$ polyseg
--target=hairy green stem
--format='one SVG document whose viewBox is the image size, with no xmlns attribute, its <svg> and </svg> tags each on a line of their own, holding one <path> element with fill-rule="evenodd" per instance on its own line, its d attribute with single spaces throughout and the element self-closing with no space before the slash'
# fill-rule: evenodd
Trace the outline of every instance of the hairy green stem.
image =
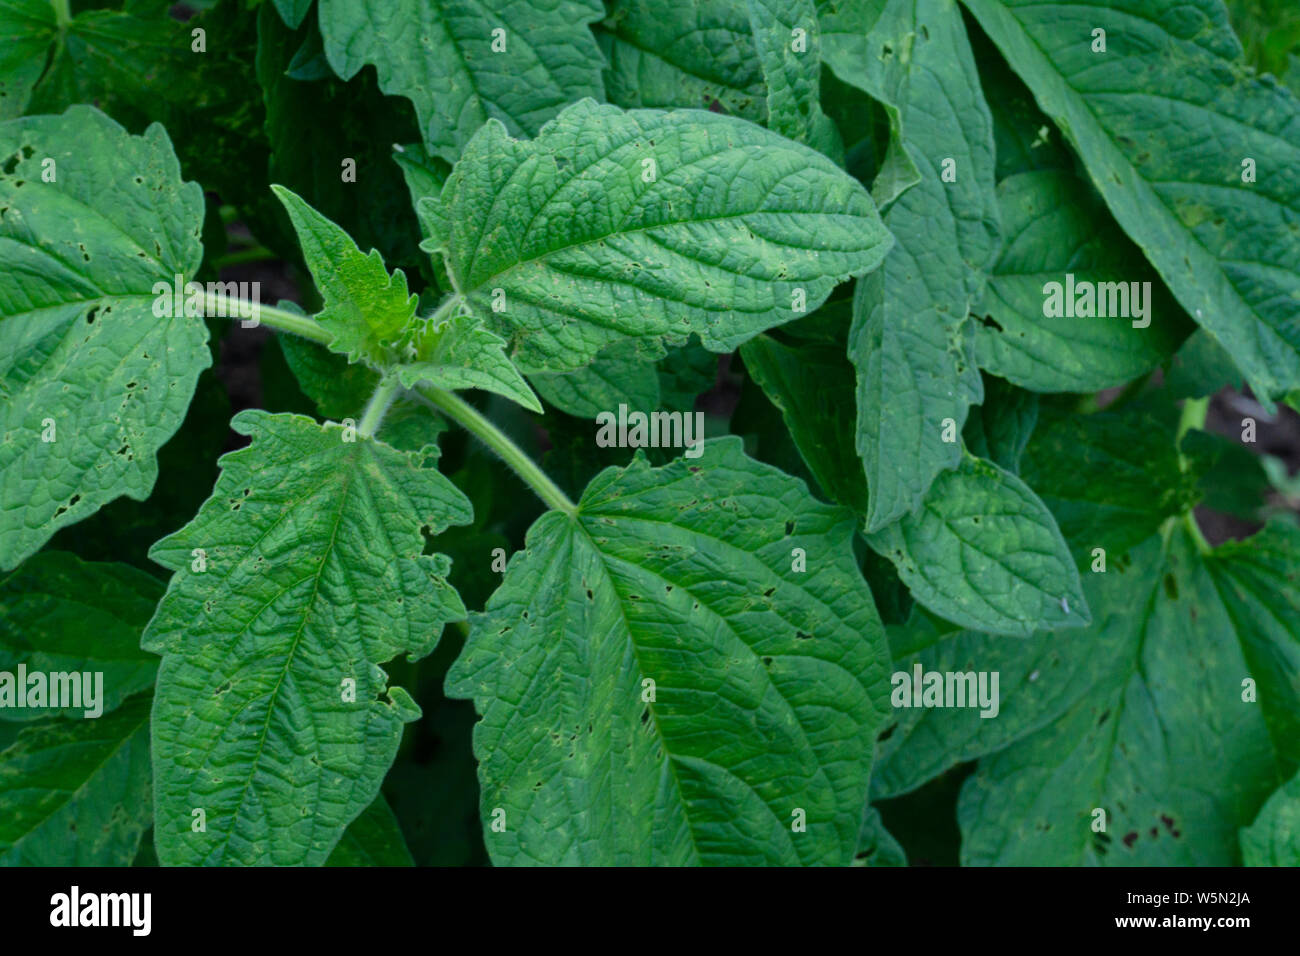
<svg viewBox="0 0 1300 956">
<path fill-rule="evenodd" d="M 50 0 L 53 9 L 55 13 L 57 27 L 61 30 L 65 29 L 71 22 L 72 18 L 70 10 L 70 0 Z"/>
<path fill-rule="evenodd" d="M 257 318 L 260 324 L 326 345 L 332 340 L 332 335 L 312 318 L 272 306 L 257 304 Z M 251 304 L 216 293 L 208 292 L 205 296 L 205 314 L 237 318 L 241 316 L 241 310 L 247 310 Z"/>
<path fill-rule="evenodd" d="M 391 373 L 380 380 L 367 404 L 357 428 L 357 433 L 363 437 L 372 437 L 380 426 L 387 411 L 400 389 L 400 384 L 396 375 Z"/>
<path fill-rule="evenodd" d="M 416 393 L 478 438 L 498 455 L 538 496 L 547 506 L 573 516 L 578 508 L 559 487 L 506 435 L 471 405 L 453 393 L 430 385 L 420 385 L 415 388 Z"/>
<path fill-rule="evenodd" d="M 419 396 L 484 442 L 529 486 L 548 507 L 572 515 L 576 514 L 577 506 L 511 439 L 471 405 L 452 392 L 429 385 L 420 385 L 414 390 Z M 332 335 L 312 318 L 270 306 L 260 305 L 257 312 L 260 322 L 271 328 L 297 335 L 328 346 Z M 399 388 L 395 374 L 385 377 L 371 397 L 358 428 L 359 433 L 369 436 L 377 428 Z M 207 293 L 205 301 L 206 312 L 238 317 L 242 303 L 219 294 Z M 455 295 L 438 308 L 431 320 L 449 313 L 461 303 L 460 297 Z"/>
<path fill-rule="evenodd" d="M 446 318 L 456 312 L 464 303 L 462 298 L 457 292 L 441 303 L 426 321 L 429 326 L 435 327 Z"/>
</svg>

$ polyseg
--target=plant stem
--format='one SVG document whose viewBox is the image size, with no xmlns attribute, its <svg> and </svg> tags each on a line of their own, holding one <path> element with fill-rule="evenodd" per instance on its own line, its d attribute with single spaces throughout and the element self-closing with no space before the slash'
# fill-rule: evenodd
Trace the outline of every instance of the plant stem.
<svg viewBox="0 0 1300 956">
<path fill-rule="evenodd" d="M 435 327 L 448 316 L 454 313 L 463 303 L 462 297 L 457 293 L 451 296 L 444 302 L 440 304 L 427 320 L 427 324 L 431 327 Z"/>
<path fill-rule="evenodd" d="M 258 303 L 257 308 L 257 317 L 260 323 L 272 328 L 300 336 L 324 345 L 328 345 L 333 336 L 311 317 L 297 314 L 284 309 Z M 233 317 L 239 317 L 241 309 L 247 309 L 250 303 L 209 292 L 205 294 L 205 313 L 209 315 Z"/>
<path fill-rule="evenodd" d="M 471 405 L 453 393 L 430 385 L 420 385 L 414 390 L 430 404 L 454 420 L 485 443 L 527 484 L 547 506 L 573 516 L 578 508 L 559 487 L 505 434 Z"/>
<path fill-rule="evenodd" d="M 1181 451 L 1181 442 L 1186 433 L 1194 429 L 1204 429 L 1210 398 L 1207 396 L 1199 399 L 1188 398 L 1184 402 L 1179 421 L 1176 440 L 1180 467 L 1183 472 L 1189 471 L 1192 464 L 1190 459 Z M 1195 518 L 1194 507 L 1183 515 L 1184 523 L 1200 554 L 1208 554 L 1213 550 L 1200 528 Z"/>
<path fill-rule="evenodd" d="M 1210 400 L 1208 396 L 1200 399 L 1187 398 L 1184 402 L 1176 435 L 1175 443 L 1179 448 L 1179 459 L 1182 470 L 1187 471 L 1190 467 L 1191 463 L 1181 451 L 1181 442 L 1186 433 L 1195 429 L 1203 430 L 1206 420 Z"/>
<path fill-rule="evenodd" d="M 218 271 L 225 267 L 247 263 L 264 261 L 277 257 L 274 252 L 261 245 L 256 245 L 251 247 L 228 253 L 211 260 L 212 267 Z"/>
<path fill-rule="evenodd" d="M 426 402 L 445 414 L 481 440 L 501 458 L 538 496 L 547 506 L 573 516 L 578 507 L 511 439 L 471 405 L 453 393 L 430 385 L 420 385 L 414 390 Z M 312 318 L 271 306 L 258 305 L 258 317 L 262 323 L 277 330 L 294 334 L 325 345 L 332 341 L 332 335 Z M 370 437 L 382 422 L 383 416 L 400 387 L 395 374 L 381 380 L 363 414 L 357 432 Z M 240 308 L 248 305 L 215 293 L 206 293 L 205 312 L 238 316 Z M 460 304 L 460 296 L 454 295 L 438 308 L 431 320 L 449 313 Z"/>
<path fill-rule="evenodd" d="M 391 373 L 380 380 L 367 404 L 357 428 L 358 434 L 363 437 L 373 437 L 401 386 L 396 375 Z"/>
<path fill-rule="evenodd" d="M 72 21 L 70 10 L 70 0 L 51 0 L 51 5 L 55 13 L 57 27 L 61 30 L 65 29 Z"/>
</svg>

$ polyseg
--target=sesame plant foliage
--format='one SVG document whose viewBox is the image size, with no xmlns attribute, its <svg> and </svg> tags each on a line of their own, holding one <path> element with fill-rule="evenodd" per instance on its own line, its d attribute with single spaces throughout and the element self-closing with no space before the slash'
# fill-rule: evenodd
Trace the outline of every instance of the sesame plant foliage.
<svg viewBox="0 0 1300 956">
<path fill-rule="evenodd" d="M 895 827 L 931 783 L 947 785 L 945 853 L 967 865 L 1295 865 L 1300 831 L 1300 527 L 1285 466 L 1254 454 L 1260 422 L 1280 421 L 1300 390 L 1300 33 L 1249 4 L 1204 0 L 1088 0 L 1065 8 L 1018 0 L 399 0 L 222 0 L 187 6 L 0 0 L 0 864 L 39 865 L 907 865 L 914 835 Z M 1211 434 L 1211 395 L 1244 382 L 1241 422 Z M 1254 521 L 1235 541 L 1209 533 L 1201 503 Z"/>
</svg>

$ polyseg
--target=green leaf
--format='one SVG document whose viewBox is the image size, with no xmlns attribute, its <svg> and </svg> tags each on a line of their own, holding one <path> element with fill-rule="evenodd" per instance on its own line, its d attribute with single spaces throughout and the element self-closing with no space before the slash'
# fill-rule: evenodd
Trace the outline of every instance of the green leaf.
<svg viewBox="0 0 1300 956">
<path fill-rule="evenodd" d="M 277 335 L 275 338 L 300 389 L 315 405 L 323 418 L 338 421 L 348 418 L 359 419 L 366 404 L 380 382 L 381 374 L 367 365 L 347 362 L 346 357 L 314 342 L 291 335 Z M 280 302 L 278 307 L 294 312 L 302 311 L 294 303 Z"/>
<path fill-rule="evenodd" d="M 156 841 L 163 864 L 323 864 L 348 823 L 371 803 L 397 750 L 403 723 L 419 713 L 406 691 L 390 686 L 380 664 L 405 651 L 413 660 L 433 650 L 443 624 L 466 616 L 461 601 L 445 580 L 450 564 L 444 556 L 422 556 L 424 536 L 471 520 L 467 499 L 437 472 L 371 438 L 348 441 L 345 429 L 298 416 L 245 411 L 231 422 L 237 432 L 253 437 L 253 445 L 227 455 L 214 493 L 189 525 L 154 546 L 153 559 L 176 572 L 143 640 L 144 649 L 162 654 L 154 711 Z M 192 832 L 193 810 L 205 810 L 206 832 Z"/>
<path fill-rule="evenodd" d="M 607 65 L 603 75 L 609 102 L 625 108 L 720 108 L 726 113 L 760 123 L 767 118 L 767 89 L 744 0 L 699 0 L 690 4 L 663 4 L 654 0 L 614 0 L 609 5 L 609 14 L 596 35 Z"/>
<path fill-rule="evenodd" d="M 1268 796 L 1300 764 L 1300 591 L 1294 570 L 1300 563 L 1300 529 L 1279 522 L 1250 539 L 1200 554 L 1184 529 L 1175 527 L 1166 544 L 1156 536 L 1134 552 L 1131 565 L 1111 566 L 1106 573 L 1128 576 L 1122 600 L 1095 609 L 1099 619 L 1115 622 L 1090 640 L 1091 680 L 1084 695 L 1054 723 L 983 762 L 963 788 L 957 816 L 963 832 L 962 859 L 967 865 L 1231 865 L 1239 862 L 1238 828 L 1250 823 Z M 1095 833 L 1096 810 L 1106 811 L 1106 830 Z"/>
<path fill-rule="evenodd" d="M 1184 342 L 1173 357 L 1165 382 L 1173 398 L 1200 398 L 1216 393 L 1227 386 L 1241 391 L 1243 384 L 1241 374 L 1233 364 L 1230 356 L 1205 329 L 1197 329 Z"/>
<path fill-rule="evenodd" d="M 901 867 L 907 865 L 906 854 L 902 847 L 885 827 L 878 811 L 875 807 L 868 805 L 865 810 L 860 834 L 858 851 L 852 865 L 870 867 Z"/>
<path fill-rule="evenodd" d="M 1094 548 L 1102 548 L 1113 558 L 1145 540 L 1169 517 L 1184 513 L 1199 497 L 1196 472 L 1183 472 L 1168 424 L 1147 409 L 1105 411 L 1089 415 L 1053 414 L 1040 425 L 1027 449 L 1019 472 L 1052 512 L 1081 565 L 1095 561 Z"/>
<path fill-rule="evenodd" d="M 807 144 L 835 160 L 843 159 L 843 146 L 834 123 L 822 111 L 820 102 L 821 58 L 816 6 L 811 0 L 745 0 L 758 57 L 762 65 L 767 93 L 767 127 L 787 138 Z"/>
<path fill-rule="evenodd" d="M 459 312 L 436 321 L 428 318 L 415 328 L 405 352 L 406 362 L 398 367 L 399 380 L 409 388 L 423 381 L 445 389 L 477 388 L 503 395 L 531 410 L 541 413 L 542 407 L 533 391 L 505 352 L 505 340 L 482 325 L 481 317 Z"/>
<path fill-rule="evenodd" d="M 500 123 L 489 122 L 467 147 L 437 202 L 422 201 L 422 214 L 435 230 L 425 248 L 443 250 L 454 284 L 480 316 L 511 336 L 515 359 L 524 372 L 565 371 L 586 365 L 608 344 L 631 337 L 657 358 L 664 344 L 680 344 L 694 331 L 710 351 L 727 352 L 754 334 L 819 306 L 838 282 L 876 267 L 892 242 L 865 190 L 823 155 L 744 121 L 700 111 L 624 111 L 585 100 L 567 109 L 533 141 L 511 140 Z"/>
<path fill-rule="evenodd" d="M 218 472 L 216 461 L 230 439 L 229 424 L 232 412 L 224 384 L 210 367 L 199 375 L 196 391 L 181 425 L 158 453 L 159 476 L 151 494 L 144 502 L 121 497 L 78 524 L 60 529 L 44 548 L 74 552 L 84 560 L 128 564 L 156 576 L 158 569 L 147 557 L 150 545 L 188 520 L 208 494 Z"/>
<path fill-rule="evenodd" d="M 395 816 L 384 797 L 379 796 L 348 827 L 326 862 L 327 867 L 412 867 L 414 863 Z"/>
<path fill-rule="evenodd" d="M 666 409 L 686 412 L 694 410 L 697 398 L 714 387 L 718 376 L 719 357 L 706 349 L 697 342 L 691 342 L 685 345 L 671 348 L 658 364 L 658 373 L 661 405 Z"/>
<path fill-rule="evenodd" d="M 156 578 L 123 564 L 87 563 L 67 552 L 43 551 L 0 581 L 0 672 L 15 674 L 18 666 L 47 675 L 76 672 L 101 675 L 93 717 L 115 710 L 128 696 L 153 687 L 158 662 L 139 648 L 141 634 L 164 590 Z M 32 710 L 0 707 L 0 720 L 28 721 L 51 716 L 84 717 L 91 706 L 88 700 L 81 706 Z M 83 684 L 83 694 L 93 689 Z"/>
<path fill-rule="evenodd" d="M 1065 637 L 1046 630 L 1022 639 L 964 631 L 935 635 L 930 620 L 915 611 L 906 626 L 888 628 L 894 657 L 893 714 L 895 721 L 880 746 L 872 778 L 873 801 L 910 792 L 960 764 L 996 752 L 1050 723 L 1086 693 L 1095 667 L 1095 648 L 1121 620 L 1098 614 L 1092 627 Z M 965 706 L 920 707 L 914 697 L 916 666 L 925 674 L 973 675 L 977 683 L 954 683 L 954 689 L 965 695 Z M 1084 592 L 1090 608 L 1122 608 L 1114 593 L 1133 575 L 1109 574 L 1084 575 Z M 982 674 L 988 706 L 983 706 L 976 695 Z M 914 650 L 908 644 L 923 644 Z"/>
<path fill-rule="evenodd" d="M 966 315 L 981 293 L 985 272 L 996 252 L 997 232 L 992 123 L 956 0 L 890 0 L 867 35 L 827 34 L 824 40 L 827 62 L 845 79 L 897 111 L 903 147 L 922 178 L 889 206 L 884 223 L 899 241 L 879 271 L 857 284 L 848 353 L 858 372 L 856 446 L 862 457 L 871 494 L 866 526 L 873 532 L 915 511 L 938 474 L 960 465 L 961 445 L 943 438 L 946 421 L 961 429 L 970 405 L 982 399 L 982 384 L 965 338 Z"/>
<path fill-rule="evenodd" d="M 564 373 L 536 373 L 529 379 L 546 401 L 567 414 L 582 418 L 595 419 L 602 411 L 616 411 L 620 404 L 648 413 L 658 408 L 660 401 L 660 374 L 655 365 L 628 348 L 629 342 L 619 342 L 606 349 L 587 367 Z"/>
<path fill-rule="evenodd" d="M 542 407 L 523 378 L 504 352 L 505 340 L 483 326 L 480 318 L 458 313 L 436 320 L 415 317 L 419 297 L 408 292 L 404 273 L 389 274 L 377 250 L 364 256 L 349 236 L 286 188 L 271 186 L 288 211 L 301 242 L 304 256 L 325 302 L 315 319 L 334 335 L 329 348 L 348 356 L 349 362 L 363 360 L 378 368 L 400 361 L 399 378 L 407 388 L 423 382 L 450 389 L 481 388 L 502 394 L 540 413 Z"/>
<path fill-rule="evenodd" d="M 986 376 L 984 382 L 984 400 L 968 417 L 963 433 L 963 439 L 967 448 L 974 456 L 990 460 L 1012 473 L 1019 473 L 1021 457 L 1038 423 L 1039 405 L 1037 396 L 996 377 Z"/>
<path fill-rule="evenodd" d="M 993 320 L 974 323 L 976 355 L 982 367 L 1025 388 L 1041 392 L 1095 391 L 1127 382 L 1167 359 L 1193 327 L 1085 182 L 1066 170 L 1027 172 L 1007 178 L 997 188 L 1006 243 L 991 275 L 982 311 Z M 1075 316 L 1076 287 L 1094 295 L 1096 316 Z M 1063 314 L 1048 315 L 1050 282 L 1058 284 Z"/>
<path fill-rule="evenodd" d="M 0 0 L 0 120 L 20 116 L 25 110 L 34 88 L 44 73 L 50 47 L 57 35 L 56 15 L 52 4 L 45 0 Z"/>
<path fill-rule="evenodd" d="M 845 420 L 853 407 L 854 384 L 853 371 L 840 347 L 808 343 L 790 348 L 765 333 L 744 344 L 741 350 L 745 368 L 779 410 L 802 458 L 819 485 L 830 498 L 862 515 L 868 504 L 868 491 L 857 454 L 848 438 L 852 434 L 853 422 Z"/>
<path fill-rule="evenodd" d="M 1241 830 L 1240 842 L 1243 861 L 1246 866 L 1300 867 L 1300 774 L 1290 780 L 1269 798 L 1252 825 Z"/>
<path fill-rule="evenodd" d="M 192 64 L 189 31 L 179 22 L 167 16 L 136 16 L 131 11 L 89 10 L 80 13 L 63 26 L 59 25 L 54 5 L 46 0 L 0 0 L 0 119 L 10 119 L 25 113 L 57 113 L 76 103 L 94 103 L 118 118 L 135 120 L 156 115 L 158 98 L 176 102 L 186 94 L 172 80 Z"/>
<path fill-rule="evenodd" d="M 980 80 L 992 115 L 996 160 L 996 178 L 999 183 L 1015 174 L 1039 170 L 1074 171 L 1076 163 L 1060 132 L 1037 106 L 1030 91 L 1010 68 L 990 40 L 979 30 L 968 32 L 976 62 L 980 65 Z"/>
<path fill-rule="evenodd" d="M 274 0 L 274 6 L 283 19 L 286 25 L 292 28 L 297 28 L 305 18 L 311 7 L 313 0 Z"/>
<path fill-rule="evenodd" d="M 867 538 L 872 548 L 892 561 L 914 597 L 928 609 L 964 627 L 1003 635 L 1028 636 L 1035 630 L 1085 626 L 1090 620 L 1077 569 L 1051 513 L 1024 482 L 995 464 L 966 455 L 958 470 L 940 475 L 920 511 Z"/>
<path fill-rule="evenodd" d="M 1300 49 L 1300 9 L 1288 0 L 1228 0 L 1227 6 L 1233 28 L 1243 43 L 1247 61 L 1263 72 L 1270 72 L 1280 77 L 1287 71 L 1289 54 Z"/>
<path fill-rule="evenodd" d="M 150 822 L 149 696 L 141 693 L 98 720 L 51 720 L 26 727 L 11 746 L 0 753 L 0 866 L 130 866 L 143 834 Z"/>
<path fill-rule="evenodd" d="M 57 529 L 80 520 L 121 495 L 144 500 L 157 477 L 156 453 L 181 423 L 200 372 L 210 364 L 206 327 L 198 316 L 156 316 L 155 282 L 170 287 L 193 276 L 201 260 L 202 191 L 197 184 L 183 183 L 166 133 L 156 124 L 136 138 L 92 107 L 77 106 L 60 115 L 0 122 L 0 274 L 0 436 L 0 472 L 6 476 L 0 495 L 0 567 L 11 568 L 39 548 Z"/>
<path fill-rule="evenodd" d="M 1278 397 L 1300 381 L 1300 327 L 1293 321 L 1300 294 L 1300 246 L 1295 232 L 1300 206 L 1300 112 L 1293 94 L 1271 80 L 1258 78 L 1241 63 L 1241 46 L 1231 31 L 1220 0 L 1086 0 L 1064 9 L 1027 0 L 964 0 L 968 8 L 1074 145 L 1115 218 L 1148 258 L 1187 312 L 1226 348 L 1260 397 Z M 1106 30 L 1107 53 L 1092 53 L 1094 29 Z M 1256 182 L 1243 182 L 1247 158 L 1256 164 Z"/>
<path fill-rule="evenodd" d="M 373 365 L 383 366 L 394 359 L 400 340 L 414 323 L 419 297 L 408 292 L 405 275 L 400 271 L 390 274 L 377 250 L 364 255 L 343 229 L 320 214 L 293 192 L 280 186 L 271 186 L 272 190 L 286 208 L 301 244 L 304 258 L 323 299 L 323 308 L 314 318 L 333 335 L 329 348 L 348 356 L 350 363 L 364 360 Z"/>
<path fill-rule="evenodd" d="M 878 616 L 852 555 L 853 519 L 848 512 L 816 503 L 798 481 L 743 456 L 738 438 L 706 443 L 703 455 L 654 470 L 640 457 L 625 469 L 606 469 L 589 485 L 574 516 L 549 512 L 533 526 L 484 613 L 473 617 L 469 642 L 447 678 L 449 695 L 472 698 L 483 718 L 475 729 L 485 841 L 497 864 L 848 864 L 856 851 L 874 736 L 883 712 L 888 654 Z M 806 549 L 807 571 L 795 570 L 796 548 Z M 806 832 L 794 827 L 800 810 L 806 814 Z"/>
<path fill-rule="evenodd" d="M 489 118 L 503 122 L 512 135 L 535 135 L 565 104 L 584 97 L 602 98 L 601 57 L 588 26 L 604 14 L 599 0 L 554 0 L 543 5 L 524 0 L 487 0 L 474 4 L 443 0 L 433 3 L 413 0 L 320 0 L 319 18 L 326 56 L 337 75 L 349 80 L 366 64 L 375 65 L 383 92 L 408 97 L 416 108 L 426 148 L 454 163 L 471 137 Z"/>
</svg>

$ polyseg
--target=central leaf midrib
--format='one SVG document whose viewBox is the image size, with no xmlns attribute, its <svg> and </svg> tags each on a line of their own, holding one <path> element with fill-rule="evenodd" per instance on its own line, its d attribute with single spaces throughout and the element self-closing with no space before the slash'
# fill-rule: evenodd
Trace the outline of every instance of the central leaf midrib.
<svg viewBox="0 0 1300 956">
<path fill-rule="evenodd" d="M 328 546 L 322 549 L 321 559 L 312 578 L 312 592 L 304 607 L 301 619 L 284 658 L 284 663 L 267 703 L 266 716 L 258 738 L 257 752 L 249 764 L 249 772 L 238 800 L 231 814 L 225 837 L 213 852 L 220 853 L 223 860 L 245 802 L 253 779 L 257 774 L 281 687 L 292 666 L 296 652 L 317 599 L 321 577 L 326 563 L 334 549 L 336 540 L 361 447 L 360 442 L 352 452 L 344 470 L 344 482 L 339 494 L 339 504 L 331 528 Z"/>
</svg>

